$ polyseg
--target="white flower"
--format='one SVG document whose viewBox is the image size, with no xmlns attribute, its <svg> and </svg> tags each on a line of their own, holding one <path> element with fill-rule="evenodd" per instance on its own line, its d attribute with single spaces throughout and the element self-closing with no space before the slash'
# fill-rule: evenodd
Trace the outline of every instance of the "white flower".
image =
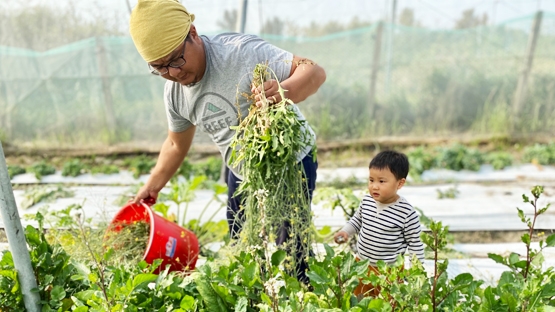
<svg viewBox="0 0 555 312">
<path fill-rule="evenodd" d="M 147 285 L 149 289 L 154 290 L 156 285 L 156 283 L 152 282 Z"/>
<path fill-rule="evenodd" d="M 255 195 L 258 199 L 265 198 L 269 195 L 269 191 L 264 189 L 260 189 L 255 192 Z"/>
<path fill-rule="evenodd" d="M 184 276 L 182 283 L 181 281 L 179 288 L 180 287 L 184 287 L 189 284 L 194 283 L 195 279 L 201 275 L 201 274 L 197 272 L 193 272 Z"/>
<path fill-rule="evenodd" d="M 300 291 L 296 293 L 297 299 L 298 297 L 299 302 L 302 302 L 304 297 L 304 293 L 301 291 Z"/>
<path fill-rule="evenodd" d="M 246 252 L 249 253 L 254 253 L 259 250 L 263 249 L 262 246 L 255 245 L 251 245 L 246 247 Z"/>
<path fill-rule="evenodd" d="M 259 189 L 254 194 L 258 201 L 258 208 L 260 209 L 261 213 L 262 216 L 263 214 L 264 209 L 265 205 L 265 202 L 269 194 L 269 191 L 264 189 Z"/>
<path fill-rule="evenodd" d="M 266 290 L 268 294 L 268 295 L 273 296 L 278 294 L 280 289 L 280 288 L 285 286 L 285 281 L 281 280 L 276 277 L 272 277 L 267 281 L 264 284 Z"/>
</svg>

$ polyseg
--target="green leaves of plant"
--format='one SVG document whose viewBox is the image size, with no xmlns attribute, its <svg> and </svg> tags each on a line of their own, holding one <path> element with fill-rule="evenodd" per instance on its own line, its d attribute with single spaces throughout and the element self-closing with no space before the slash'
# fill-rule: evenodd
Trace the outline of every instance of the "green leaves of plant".
<svg viewBox="0 0 555 312">
<path fill-rule="evenodd" d="M 269 105 L 263 101 L 262 108 L 252 104 L 248 115 L 242 120 L 230 145 L 232 152 L 229 161 L 230 167 L 240 168 L 240 173 L 243 178 L 237 193 L 243 195 L 242 207 L 245 214 L 245 223 L 242 229 L 243 238 L 238 246 L 245 250 L 251 246 L 267 246 L 267 242 L 283 235 L 280 231 L 284 224 L 288 224 L 286 247 L 281 247 L 290 256 L 284 257 L 281 253 L 268 260 L 283 263 L 286 275 L 296 275 L 301 272 L 292 272 L 300 269 L 299 262 L 309 256 L 309 250 L 313 240 L 310 204 L 307 194 L 307 184 L 302 165 L 298 163 L 299 153 L 311 147 L 313 137 L 305 135 L 306 120 L 301 120 L 293 103 L 282 97 L 282 102 Z M 271 68 L 266 64 L 257 64 L 253 72 L 253 86 L 263 85 L 265 77 L 270 77 Z M 263 271 L 274 272 L 267 261 L 262 261 L 260 265 Z M 248 99 L 252 100 L 251 96 L 247 95 Z M 278 83 L 279 90 L 283 91 Z"/>
<path fill-rule="evenodd" d="M 180 308 L 186 311 L 193 310 L 195 306 L 195 299 L 191 296 L 187 295 L 185 296 L 184 296 L 180 303 Z"/>
<path fill-rule="evenodd" d="M 204 275 L 205 276 L 199 277 L 196 281 L 197 289 L 202 297 L 202 299 L 206 306 L 206 310 L 210 312 L 222 312 L 229 311 L 225 303 L 212 287 L 208 277 Z"/>
<path fill-rule="evenodd" d="M 497 263 L 505 265 L 505 261 L 503 257 L 499 255 L 491 253 L 488 253 L 488 257 L 493 260 Z"/>
<path fill-rule="evenodd" d="M 237 301 L 236 306 L 235 304 L 234 311 L 237 312 L 245 312 L 247 311 L 248 303 L 248 299 L 245 297 L 240 297 Z"/>
<path fill-rule="evenodd" d="M 28 172 L 34 173 L 36 178 L 40 181 L 41 180 L 43 176 L 48 175 L 54 174 L 56 171 L 55 167 L 52 166 L 43 161 L 41 161 L 41 162 L 33 164 L 30 168 L 27 169 Z"/>
<path fill-rule="evenodd" d="M 544 190 L 543 186 L 534 186 L 531 191 L 535 199 L 538 199 L 543 192 Z"/>
<path fill-rule="evenodd" d="M 527 162 L 532 162 L 537 163 L 541 165 L 546 165 L 555 164 L 555 143 L 550 143 L 548 144 L 536 144 L 533 146 L 529 146 L 524 149 L 523 160 Z"/>
<path fill-rule="evenodd" d="M 310 270 L 307 274 L 307 275 L 310 279 L 311 283 L 313 283 L 323 285 L 329 285 L 332 280 L 329 276 L 327 271 L 322 267 L 317 265 L 312 265 Z"/>
<path fill-rule="evenodd" d="M 254 261 L 251 262 L 245 265 L 244 270 L 241 274 L 242 280 L 245 285 L 249 287 L 252 287 L 256 281 L 256 278 L 255 278 L 258 267 L 258 264 Z"/>
<path fill-rule="evenodd" d="M 286 257 L 286 252 L 283 250 L 278 250 L 272 254 L 271 259 L 272 266 L 274 266 L 276 267 L 280 265 Z"/>
<path fill-rule="evenodd" d="M 63 300 L 66 296 L 66 292 L 64 290 L 60 285 L 55 285 L 50 293 L 51 299 L 51 300 L 55 302 L 59 302 Z"/>
<path fill-rule="evenodd" d="M 54 187 L 50 186 L 38 186 L 29 189 L 25 192 L 23 196 L 23 200 L 20 205 L 20 208 L 26 209 L 38 203 L 43 202 L 50 202 L 54 201 L 59 198 L 66 198 L 74 196 L 74 192 L 65 188 L 61 186 Z"/>
<path fill-rule="evenodd" d="M 144 283 L 148 283 L 156 281 L 158 275 L 154 274 L 140 274 L 134 277 L 132 287 L 135 288 Z"/>
<path fill-rule="evenodd" d="M 130 159 L 126 159 L 124 163 L 129 169 L 133 174 L 133 178 L 139 178 L 141 174 L 146 174 L 150 173 L 150 170 L 154 167 L 156 162 L 153 158 L 146 155 L 141 155 Z"/>
<path fill-rule="evenodd" d="M 75 177 L 83 173 L 87 170 L 86 166 L 78 159 L 72 159 L 66 162 L 65 162 L 62 168 L 62 173 L 61 171 L 62 176 L 68 176 Z"/>
<path fill-rule="evenodd" d="M 25 173 L 26 171 L 26 169 L 22 167 L 18 166 L 7 165 L 8 171 L 8 175 L 10 179 L 13 179 L 14 176 Z"/>
<path fill-rule="evenodd" d="M 408 152 L 407 157 L 409 158 L 410 166 L 410 171 L 409 175 L 419 181 L 421 175 L 424 171 L 432 168 L 434 164 L 434 156 L 431 152 L 430 153 L 426 147 L 420 146 L 413 150 Z"/>
<path fill-rule="evenodd" d="M 491 164 L 495 170 L 500 170 L 512 165 L 513 161 L 513 158 L 511 154 L 507 152 L 499 151 L 497 152 L 487 153 L 485 158 L 487 163 Z"/>
<path fill-rule="evenodd" d="M 555 247 L 555 234 L 552 234 L 548 236 L 545 242 L 546 242 L 545 248 L 546 247 Z"/>
</svg>

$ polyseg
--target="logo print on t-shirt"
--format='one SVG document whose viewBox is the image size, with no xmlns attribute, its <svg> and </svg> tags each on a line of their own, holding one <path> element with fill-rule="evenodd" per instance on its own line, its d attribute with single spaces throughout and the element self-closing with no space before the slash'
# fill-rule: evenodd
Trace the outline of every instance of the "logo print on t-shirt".
<svg viewBox="0 0 555 312">
<path fill-rule="evenodd" d="M 205 132 L 213 136 L 212 138 L 217 144 L 223 140 L 228 140 L 236 133 L 228 127 L 239 124 L 237 116 L 237 108 L 225 98 L 219 94 L 211 92 L 207 92 L 199 97 L 195 102 L 195 108 L 191 117 L 196 121 L 196 125 Z"/>
<path fill-rule="evenodd" d="M 225 111 L 216 106 L 212 103 L 208 102 L 204 107 L 204 111 L 202 115 L 202 121 L 206 121 L 220 116 L 225 114 Z"/>
</svg>

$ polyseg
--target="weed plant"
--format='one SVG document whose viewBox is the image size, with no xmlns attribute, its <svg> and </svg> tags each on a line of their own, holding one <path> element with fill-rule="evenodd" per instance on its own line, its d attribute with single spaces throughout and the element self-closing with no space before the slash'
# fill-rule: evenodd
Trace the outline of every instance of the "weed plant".
<svg viewBox="0 0 555 312">
<path fill-rule="evenodd" d="M 512 165 L 513 163 L 513 159 L 512 155 L 507 152 L 497 151 L 499 152 L 494 152 L 490 153 L 485 156 L 485 162 L 491 164 L 494 169 L 497 170 L 501 170 Z"/>
<path fill-rule="evenodd" d="M 7 165 L 8 173 L 8 175 L 10 179 L 13 179 L 14 176 L 25 173 L 26 171 L 26 169 L 22 167 L 18 166 Z"/>
<path fill-rule="evenodd" d="M 116 165 L 110 164 L 101 164 L 99 165 L 90 167 L 90 173 L 93 174 L 115 174 L 119 173 L 119 169 Z"/>
<path fill-rule="evenodd" d="M 438 155 L 435 160 L 436 162 L 436 167 L 459 171 L 464 169 L 469 170 L 475 171 L 479 170 L 481 164 L 483 164 L 483 154 L 479 151 L 475 149 L 469 149 L 464 146 L 460 144 L 455 144 L 451 146 L 446 148 L 439 148 Z"/>
<path fill-rule="evenodd" d="M 448 169 L 456 171 L 465 170 L 478 171 L 482 164 L 491 164 L 495 170 L 501 170 L 514 164 L 513 156 L 509 153 L 504 151 L 496 151 L 489 153 L 484 153 L 476 149 L 467 147 L 461 144 L 454 144 L 447 147 L 434 148 L 421 146 L 411 149 L 407 153 L 411 165 L 409 175 L 416 181 L 420 181 L 422 173 L 427 170 L 438 168 Z M 523 160 L 528 162 L 543 163 L 541 162 L 549 163 L 551 153 L 549 145 L 538 145 L 525 149 Z"/>
<path fill-rule="evenodd" d="M 155 166 L 155 160 L 148 156 L 144 155 L 140 155 L 132 158 L 125 159 L 124 163 L 129 169 L 133 174 L 133 178 L 139 178 L 141 175 L 150 173 L 150 170 Z"/>
<path fill-rule="evenodd" d="M 527 162 L 543 165 L 551 165 L 555 164 L 555 143 L 551 143 L 549 144 L 535 144 L 534 146 L 526 147 L 524 150 L 523 160 Z"/>
<path fill-rule="evenodd" d="M 222 157 L 208 157 L 206 160 L 193 164 L 193 176 L 206 176 L 207 180 L 212 181 L 219 181 L 220 179 L 221 170 L 223 163 Z"/>
<path fill-rule="evenodd" d="M 23 199 L 20 205 L 20 209 L 27 209 L 31 207 L 36 204 L 43 202 L 50 202 L 54 201 L 59 198 L 68 198 L 74 196 L 74 192 L 62 186 L 47 186 L 49 185 L 42 186 L 38 185 L 27 189 L 23 195 Z"/>
<path fill-rule="evenodd" d="M 414 179 L 419 180 L 422 173 L 427 170 L 431 169 L 434 165 L 435 161 L 434 158 L 434 154 L 432 153 L 426 148 L 422 146 L 419 146 L 412 150 L 407 153 L 407 157 L 409 158 L 410 168 L 409 175 Z"/>
<path fill-rule="evenodd" d="M 48 164 L 44 161 L 40 161 L 40 162 L 34 164 L 29 168 L 26 170 L 29 172 L 34 173 L 35 177 L 40 181 L 41 180 L 43 176 L 48 175 L 54 174 L 56 172 L 56 168 L 53 166 Z"/>
<path fill-rule="evenodd" d="M 239 168 L 243 179 L 236 193 L 242 195 L 245 220 L 240 237 L 240 245 L 243 251 L 256 245 L 268 252 L 263 263 L 265 270 L 271 271 L 269 246 L 282 234 L 289 239 L 279 249 L 286 250 L 288 255 L 284 265 L 288 268 L 290 274 L 296 276 L 297 260 L 308 258 L 313 237 L 312 233 L 311 208 L 307 196 L 308 188 L 302 166 L 298 164 L 297 154 L 310 144 L 311 138 L 303 135 L 304 120 L 299 120 L 290 100 L 286 98 L 283 88 L 279 87 L 281 102 L 270 104 L 262 93 L 262 107 L 256 107 L 252 96 L 246 95 L 252 103 L 248 115 L 241 120 L 240 125 L 234 128 L 236 134 L 231 143 L 232 152 L 230 160 L 231 167 Z M 253 72 L 253 86 L 260 87 L 266 81 L 275 76 L 266 64 L 257 64 Z"/>
<path fill-rule="evenodd" d="M 200 176 L 205 176 L 207 181 L 219 181 L 220 179 L 221 169 L 223 164 L 223 160 L 219 157 L 209 157 L 203 161 L 192 163 L 186 158 L 182 163 L 172 178 L 172 182 L 175 182 L 180 176 L 188 180 Z"/>
<path fill-rule="evenodd" d="M 61 171 L 62 176 L 68 176 L 75 177 L 84 173 L 88 171 L 83 163 L 78 159 L 72 159 L 66 162 L 65 162 L 62 168 L 62 173 Z"/>
<path fill-rule="evenodd" d="M 73 257 L 55 241 L 48 240 L 43 227 L 45 219 L 40 212 L 35 215 L 39 229 L 27 225 L 25 232 L 43 311 L 162 311 L 166 312 L 205 311 L 331 311 L 367 312 L 386 311 L 422 311 L 426 312 L 449 311 L 516 311 L 520 312 L 551 311 L 555 309 L 555 269 L 544 266 L 543 249 L 555 247 L 555 234 L 533 236 L 535 222 L 550 206 L 538 207 L 538 200 L 543 191 L 543 187 L 537 186 L 532 189 L 532 197 L 523 196 L 523 201 L 532 205 L 533 214 L 527 215 L 519 208 L 517 213 L 530 230 L 521 237 L 527 251 L 525 255 L 513 253 L 508 256 L 489 254 L 490 258 L 508 268 L 495 283 L 488 285 L 467 273 L 449 276 L 449 261 L 440 255 L 449 242 L 447 227 L 433 220 L 425 223 L 429 230 L 421 235 L 429 251 L 432 270 L 427 271 L 416 258 L 412 258 L 408 267 L 404 267 L 405 261 L 401 256 L 393 266 L 378 261 L 380 271 L 389 273 L 380 275 L 368 274 L 367 261 L 357 261 L 351 252 L 339 252 L 325 244 L 325 253 L 309 259 L 310 290 L 301 286 L 296 278 L 289 276 L 285 270 L 286 250 L 276 250 L 269 253 L 261 246 L 254 246 L 244 251 L 230 246 L 221 250 L 222 256 L 199 267 L 189 275 L 161 270 L 159 274 L 153 274 L 161 263 L 158 259 L 149 265 L 143 261 L 131 266 L 114 263 L 109 265 L 113 253 L 107 249 L 97 254 L 90 248 L 90 261 L 82 262 Z M 24 311 L 23 297 L 11 253 L 4 250 L 0 260 L 0 305 L 1 311 Z M 356 298 L 352 293 L 359 281 L 381 287 L 377 297 Z M 66 225 L 81 231 L 84 219 L 75 217 L 68 208 L 67 213 L 59 215 Z M 531 241 L 539 241 L 539 250 L 531 248 Z M 269 266 L 263 266 L 259 259 L 267 259 Z"/>
<path fill-rule="evenodd" d="M 103 240 L 103 246 L 114 250 L 114 261 L 120 261 L 130 263 L 138 263 L 143 259 L 149 241 L 150 233 L 150 223 L 143 221 L 135 221 L 132 223 L 123 222 L 118 224 L 112 224 L 107 230 Z"/>
<path fill-rule="evenodd" d="M 456 185 L 453 186 L 443 190 L 442 189 L 438 189 L 436 190 L 438 194 L 438 199 L 454 199 L 458 196 L 459 192 Z"/>
</svg>

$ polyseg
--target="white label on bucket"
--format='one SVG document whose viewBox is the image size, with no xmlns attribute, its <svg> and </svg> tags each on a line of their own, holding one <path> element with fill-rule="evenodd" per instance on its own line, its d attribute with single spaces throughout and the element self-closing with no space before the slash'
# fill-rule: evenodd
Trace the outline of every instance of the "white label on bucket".
<svg viewBox="0 0 555 312">
<path fill-rule="evenodd" d="M 170 236 L 166 244 L 166 257 L 173 258 L 175 253 L 177 243 L 177 239 L 173 237 Z"/>
</svg>

